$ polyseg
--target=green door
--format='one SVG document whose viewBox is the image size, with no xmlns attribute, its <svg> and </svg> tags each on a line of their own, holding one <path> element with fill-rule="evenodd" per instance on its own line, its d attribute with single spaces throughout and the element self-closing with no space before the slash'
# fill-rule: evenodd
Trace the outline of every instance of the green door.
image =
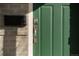
<svg viewBox="0 0 79 59">
<path fill-rule="evenodd" d="M 38 4 L 32 5 L 35 7 L 32 7 L 37 9 L 34 9 L 34 14 L 33 12 L 34 16 L 34 20 L 37 20 L 37 24 L 38 22 L 37 26 L 36 39 L 35 38 L 36 42 L 36 43 L 33 44 L 34 48 L 33 46 L 33 54 L 36 56 L 68 56 L 70 54 L 69 51 L 70 48 L 69 47 L 68 41 L 69 37 L 69 22 L 70 18 L 69 20 L 70 14 L 69 15 L 70 11 L 69 4 L 64 4 L 60 3 L 62 4 L 58 4 L 52 3 L 54 4 Z"/>
</svg>

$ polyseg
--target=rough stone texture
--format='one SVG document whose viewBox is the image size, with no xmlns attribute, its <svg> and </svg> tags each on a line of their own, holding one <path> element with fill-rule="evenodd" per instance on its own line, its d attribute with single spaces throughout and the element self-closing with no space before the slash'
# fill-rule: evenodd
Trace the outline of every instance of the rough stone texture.
<svg viewBox="0 0 79 59">
<path fill-rule="evenodd" d="M 3 36 L 0 36 L 0 56 L 4 55 L 3 54 Z"/>
<path fill-rule="evenodd" d="M 0 8 L 1 10 L 2 8 L 1 13 L 4 14 L 9 14 L 16 15 L 14 14 L 19 15 L 25 15 L 28 11 L 28 4 L 3 4 L 0 6 L 4 6 Z"/>
<path fill-rule="evenodd" d="M 17 41 L 16 46 L 17 48 L 16 55 L 22 56 L 20 55 L 27 55 L 29 53 L 25 51 L 29 50 L 25 48 L 27 47 L 29 47 L 28 46 L 28 43 L 25 43 L 28 41 L 26 36 L 17 36 L 16 39 Z M 26 47 L 25 47 L 25 46 L 26 46 Z"/>
<path fill-rule="evenodd" d="M 19 28 L 17 30 L 17 35 L 29 35 L 25 33 L 28 33 L 28 27 L 26 26 L 27 27 Z M 26 29 L 27 29 L 27 30 L 26 31 Z"/>
<path fill-rule="evenodd" d="M 24 27 L 19 28 L 21 27 L 17 28 L 19 27 L 8 27 L 4 26 L 4 15 L 26 15 L 28 11 L 28 4 L 0 4 L 0 57 L 1 55 L 8 56 L 16 56 L 14 55 L 21 56 L 27 56 L 28 54 L 28 36 L 27 38 L 28 34 L 28 29 L 27 25 Z"/>
</svg>

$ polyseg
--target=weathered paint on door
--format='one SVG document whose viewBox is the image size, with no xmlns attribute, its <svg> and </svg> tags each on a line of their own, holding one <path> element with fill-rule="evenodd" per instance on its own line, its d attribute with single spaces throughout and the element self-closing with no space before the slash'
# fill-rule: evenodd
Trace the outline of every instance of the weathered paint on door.
<svg viewBox="0 0 79 59">
<path fill-rule="evenodd" d="M 34 11 L 34 19 L 35 17 L 38 21 L 38 25 L 36 26 L 38 26 L 37 35 L 37 41 L 34 45 L 34 50 L 33 51 L 34 55 L 41 56 L 65 56 L 69 55 L 69 46 L 68 42 L 69 36 L 69 18 L 70 14 L 68 13 L 70 13 L 69 4 L 44 4 L 35 10 Z M 36 4 L 36 5 L 40 5 L 38 4 Z M 35 6 L 34 4 L 34 9 L 35 7 Z"/>
</svg>

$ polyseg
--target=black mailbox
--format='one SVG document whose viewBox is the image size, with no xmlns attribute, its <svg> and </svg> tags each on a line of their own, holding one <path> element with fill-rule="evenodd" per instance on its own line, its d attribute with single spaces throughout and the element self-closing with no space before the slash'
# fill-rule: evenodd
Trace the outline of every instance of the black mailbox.
<svg viewBox="0 0 79 59">
<path fill-rule="evenodd" d="M 5 26 L 18 27 L 24 27 L 26 24 L 26 17 L 23 15 L 4 15 L 4 24 Z"/>
</svg>

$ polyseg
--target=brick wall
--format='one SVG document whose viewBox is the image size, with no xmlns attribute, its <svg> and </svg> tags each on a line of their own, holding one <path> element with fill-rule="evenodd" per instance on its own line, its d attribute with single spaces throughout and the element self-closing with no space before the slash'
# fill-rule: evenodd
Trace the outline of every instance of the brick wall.
<svg viewBox="0 0 79 59">
<path fill-rule="evenodd" d="M 12 55 L 13 56 L 17 55 L 21 56 L 25 56 L 28 55 L 28 38 L 27 35 L 28 37 L 27 31 L 28 33 L 28 29 L 27 25 L 24 27 L 10 27 L 4 26 L 4 15 L 25 15 L 26 16 L 28 12 L 28 4 L 0 4 L 0 55 L 2 55 L 6 56 L 4 55 L 8 56 Z M 26 19 L 27 21 L 27 16 Z"/>
</svg>

